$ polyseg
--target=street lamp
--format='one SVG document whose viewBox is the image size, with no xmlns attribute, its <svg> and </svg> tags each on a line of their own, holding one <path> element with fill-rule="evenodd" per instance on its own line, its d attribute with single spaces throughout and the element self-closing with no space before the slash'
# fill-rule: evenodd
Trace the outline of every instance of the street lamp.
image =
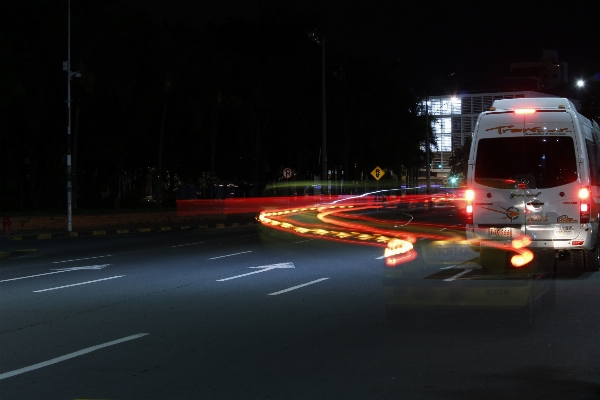
<svg viewBox="0 0 600 400">
<path fill-rule="evenodd" d="M 429 132 L 430 128 L 429 117 L 429 111 L 428 106 L 430 93 L 433 92 L 445 77 L 449 77 L 455 75 L 454 72 L 447 75 L 441 77 L 432 90 L 426 92 L 426 102 L 425 106 L 426 106 L 425 112 L 426 116 L 426 150 L 426 194 L 431 194 L 430 191 L 431 187 L 430 182 L 430 145 Z"/>
<path fill-rule="evenodd" d="M 308 32 L 308 36 L 316 43 L 321 46 L 321 53 L 322 61 L 321 70 L 322 88 L 321 92 L 322 96 L 322 139 L 320 156 L 321 170 L 321 193 L 323 193 L 323 187 L 327 185 L 327 171 L 326 128 L 326 49 L 325 51 L 326 36 L 324 33 L 318 32 L 316 29 Z"/>
<path fill-rule="evenodd" d="M 578 80 L 576 84 L 577 84 L 577 87 L 582 88 L 585 86 L 585 81 L 584 81 L 580 79 L 581 80 Z"/>
</svg>

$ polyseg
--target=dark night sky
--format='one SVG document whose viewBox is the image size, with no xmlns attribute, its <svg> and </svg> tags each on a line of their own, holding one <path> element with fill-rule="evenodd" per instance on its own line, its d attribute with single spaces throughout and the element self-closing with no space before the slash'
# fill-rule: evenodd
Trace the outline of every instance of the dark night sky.
<svg viewBox="0 0 600 400">
<path fill-rule="evenodd" d="M 320 24 L 324 30 L 330 30 L 337 18 L 328 40 L 328 50 L 332 52 L 343 51 L 350 54 L 398 61 L 405 65 L 407 81 L 418 90 L 435 85 L 439 78 L 452 72 L 457 73 L 448 84 L 457 88 L 507 74 L 510 62 L 539 61 L 543 50 L 557 50 L 560 60 L 569 62 L 569 76 L 571 81 L 581 75 L 584 65 L 600 59 L 600 36 L 597 30 L 598 23 L 583 22 L 600 11 L 599 3 L 592 1 L 571 1 L 564 3 L 545 1 L 498 2 L 462 1 L 428 2 L 424 1 L 338 0 L 334 1 L 256 0 L 129 0 L 133 3 L 141 5 L 155 18 L 164 18 L 174 22 L 180 19 L 199 24 L 211 23 L 220 25 L 227 17 L 251 19 L 259 15 L 262 7 L 290 8 L 301 13 L 318 13 L 323 15 Z"/>
</svg>

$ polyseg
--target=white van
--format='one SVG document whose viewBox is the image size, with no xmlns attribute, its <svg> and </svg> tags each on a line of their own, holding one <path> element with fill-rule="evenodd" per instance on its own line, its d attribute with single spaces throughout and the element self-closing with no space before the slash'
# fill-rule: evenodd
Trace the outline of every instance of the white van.
<svg viewBox="0 0 600 400">
<path fill-rule="evenodd" d="M 520 98 L 496 100 L 490 110 L 480 114 L 473 135 L 467 174 L 467 238 L 480 250 L 482 267 L 491 259 L 483 256 L 486 249 L 504 249 L 519 255 L 518 247 L 524 244 L 526 249 L 554 251 L 557 257 L 564 253 L 570 252 L 573 268 L 597 271 L 600 265 L 600 255 L 598 249 L 598 233 L 600 190 L 600 129 L 597 123 L 579 114 L 572 102 L 565 98 Z M 509 268 L 521 266 L 507 261 L 505 266 Z"/>
</svg>

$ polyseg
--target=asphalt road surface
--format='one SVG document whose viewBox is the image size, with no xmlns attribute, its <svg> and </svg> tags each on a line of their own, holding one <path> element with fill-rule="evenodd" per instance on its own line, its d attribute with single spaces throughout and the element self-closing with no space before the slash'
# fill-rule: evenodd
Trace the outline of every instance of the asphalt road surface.
<svg viewBox="0 0 600 400">
<path fill-rule="evenodd" d="M 300 236 L 257 224 L 245 227 L 119 236 L 57 239 L 27 243 L 38 252 L 0 261 L 0 399 L 525 399 L 545 398 L 600 399 L 600 273 L 561 271 L 565 273 L 487 274 L 468 261 L 479 255 L 467 247 L 424 237 L 415 242 L 416 259 L 391 268 L 385 265 L 382 247 Z M 406 216 L 390 222 L 390 226 L 434 232 L 460 236 L 462 231 L 451 209 L 438 209 L 434 214 Z"/>
</svg>

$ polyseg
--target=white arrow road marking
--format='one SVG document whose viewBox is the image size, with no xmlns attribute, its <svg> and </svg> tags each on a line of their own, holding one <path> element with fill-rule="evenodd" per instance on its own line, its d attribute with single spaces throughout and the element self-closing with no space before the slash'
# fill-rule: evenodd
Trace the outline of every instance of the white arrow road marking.
<svg viewBox="0 0 600 400">
<path fill-rule="evenodd" d="M 86 270 L 99 270 L 104 268 L 112 264 L 101 264 L 103 265 L 83 266 L 79 267 L 63 268 L 57 269 L 53 269 L 51 270 L 60 271 L 65 271 Z"/>
<path fill-rule="evenodd" d="M 291 291 L 302 287 L 306 286 L 323 281 L 328 279 L 330 278 L 323 278 L 316 280 L 299 285 L 286 289 L 276 292 L 268 294 L 269 295 L 277 295 Z"/>
<path fill-rule="evenodd" d="M 13 281 L 23 279 L 47 275 L 73 271 L 78 270 L 94 270 L 101 269 L 107 266 L 112 265 L 110 264 L 102 264 L 104 265 L 89 266 L 79 267 L 60 269 L 51 269 L 56 271 L 54 272 L 46 273 L 29 276 L 0 280 L 0 283 L 3 282 Z"/>
<path fill-rule="evenodd" d="M 124 276 L 112 276 L 114 277 L 110 277 L 96 280 L 79 283 L 68 285 L 57 287 L 33 291 L 34 293 L 47 291 L 60 289 L 70 287 L 82 285 L 97 282 L 123 277 Z"/>
<path fill-rule="evenodd" d="M 467 274 L 473 270 L 474 269 L 465 269 L 465 270 L 455 275 L 450 278 L 446 279 L 443 280 L 447 282 L 449 281 L 453 281 L 462 276 Z"/>
<path fill-rule="evenodd" d="M 218 259 L 221 258 L 228 257 L 236 255 L 248 253 L 253 251 L 246 251 L 244 252 L 237 253 L 221 256 L 210 258 L 208 260 Z"/>
<path fill-rule="evenodd" d="M 104 256 L 100 256 L 84 258 L 79 259 L 67 260 L 63 261 L 53 262 L 54 264 L 63 263 L 69 262 L 86 260 L 99 258 L 110 257 L 113 255 L 106 255 Z"/>
<path fill-rule="evenodd" d="M 263 266 L 255 267 L 248 267 L 251 268 L 259 269 L 259 270 L 252 272 L 227 278 L 216 280 L 218 282 L 230 280 L 242 277 L 259 273 L 271 270 L 276 269 L 295 268 L 294 264 L 290 262 L 286 263 L 281 263 Z"/>
<path fill-rule="evenodd" d="M 0 374 L 0 380 L 4 379 L 27 372 L 37 369 L 63 361 L 98 350 L 102 348 L 111 346 L 148 335 L 148 333 L 140 333 L 94 346 L 90 347 L 49 360 L 26 367 L 4 373 Z"/>
</svg>

